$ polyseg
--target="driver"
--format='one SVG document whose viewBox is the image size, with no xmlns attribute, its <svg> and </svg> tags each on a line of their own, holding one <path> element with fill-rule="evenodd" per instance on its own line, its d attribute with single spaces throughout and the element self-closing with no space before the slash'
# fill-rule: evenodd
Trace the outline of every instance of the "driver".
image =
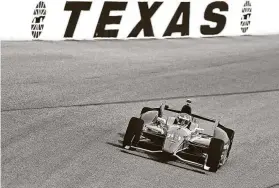
<svg viewBox="0 0 279 188">
<path fill-rule="evenodd" d="M 184 126 L 189 129 L 191 124 L 191 118 L 185 113 L 180 113 L 177 117 L 175 123 L 180 124 L 178 125 Z"/>
<path fill-rule="evenodd" d="M 191 121 L 192 119 L 191 115 L 188 114 L 188 113 L 182 112 L 184 113 L 179 113 L 176 117 L 173 123 L 173 124 L 177 124 L 186 128 L 190 130 L 191 131 L 191 135 L 197 134 L 196 128 L 198 128 L 198 124 L 195 123 Z M 169 128 L 167 124 L 167 120 L 162 117 L 163 111 L 167 105 L 164 102 L 160 107 L 160 111 L 162 111 L 158 114 L 161 114 L 155 118 L 158 123 L 160 124 L 158 124 L 162 129 L 163 127 L 164 132 L 167 132 L 168 128 Z M 191 129 L 191 127 L 193 123 L 193 127 Z"/>
<path fill-rule="evenodd" d="M 189 114 L 184 113 L 180 113 L 177 117 L 175 121 L 177 122 L 175 123 L 181 126 L 185 127 L 190 130 L 191 134 L 191 137 L 195 135 L 198 135 L 200 132 L 200 130 L 196 128 L 200 128 L 198 126 L 198 124 L 193 123 L 194 128 L 192 128 L 190 129 L 191 124 L 192 124 L 191 120 L 191 116 L 187 115 Z"/>
<path fill-rule="evenodd" d="M 181 111 L 181 112 L 177 117 L 175 121 L 176 124 L 179 124 L 184 126 L 189 129 L 189 128 L 191 124 L 191 106 L 190 108 L 191 100 L 189 99 L 186 100 L 186 105 L 184 105 Z M 157 118 L 155 119 L 158 121 L 162 124 L 166 124 L 166 119 L 163 118 L 164 110 L 170 107 L 167 104 L 166 106 L 166 102 L 163 102 L 159 108 L 159 114 Z"/>
<path fill-rule="evenodd" d="M 189 99 L 186 100 L 186 105 L 184 105 L 180 113 L 176 118 L 174 122 L 174 124 L 178 124 L 184 126 L 188 129 L 190 129 L 191 123 L 191 118 L 192 120 L 191 113 L 191 108 L 190 103 L 191 105 L 191 100 Z M 159 108 L 159 112 L 158 117 L 155 118 L 158 123 L 165 129 L 168 129 L 166 124 L 167 122 L 167 120 L 163 118 L 164 110 L 170 107 L 168 105 L 167 106 L 165 101 L 164 101 Z"/>
</svg>

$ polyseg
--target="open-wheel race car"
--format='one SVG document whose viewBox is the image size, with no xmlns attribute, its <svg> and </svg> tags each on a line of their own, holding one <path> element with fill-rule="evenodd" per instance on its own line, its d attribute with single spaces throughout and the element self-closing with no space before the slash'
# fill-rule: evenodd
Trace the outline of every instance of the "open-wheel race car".
<svg viewBox="0 0 279 188">
<path fill-rule="evenodd" d="M 139 118 L 135 117 L 131 118 L 127 127 L 123 142 L 123 147 L 128 150 L 137 150 L 149 153 L 157 153 L 163 156 L 171 156 L 180 161 L 191 165 L 198 166 L 208 171 L 215 172 L 222 166 L 225 164 L 229 156 L 234 137 L 234 131 L 224 126 L 217 120 L 190 113 L 183 107 L 181 110 L 170 109 L 168 105 L 162 105 L 158 108 L 154 108 L 144 107 L 142 110 Z M 204 129 L 200 128 L 196 120 L 203 120 L 206 122 L 212 133 L 208 134 L 204 133 Z M 163 118 L 162 115 L 164 110 L 172 112 L 175 114 Z M 151 149 L 144 146 L 151 145 L 157 146 L 157 149 Z"/>
</svg>

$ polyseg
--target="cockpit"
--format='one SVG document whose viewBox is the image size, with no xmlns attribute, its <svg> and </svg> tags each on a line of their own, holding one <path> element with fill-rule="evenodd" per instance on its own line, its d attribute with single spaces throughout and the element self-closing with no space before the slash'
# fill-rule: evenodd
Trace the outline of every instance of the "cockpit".
<svg viewBox="0 0 279 188">
<path fill-rule="evenodd" d="M 191 116 L 185 113 L 181 113 L 177 116 L 176 120 L 175 124 L 176 122 L 177 124 L 182 126 L 189 127 L 189 126 L 191 123 Z"/>
</svg>

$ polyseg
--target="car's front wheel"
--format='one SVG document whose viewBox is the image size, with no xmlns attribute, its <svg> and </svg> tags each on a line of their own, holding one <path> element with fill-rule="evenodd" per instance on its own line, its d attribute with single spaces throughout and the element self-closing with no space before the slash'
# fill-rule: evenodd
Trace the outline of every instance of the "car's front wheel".
<svg viewBox="0 0 279 188">
<path fill-rule="evenodd" d="M 128 127 L 127 127 L 123 142 L 123 146 L 124 148 L 128 147 L 128 148 L 132 145 L 136 146 L 138 143 L 139 142 L 143 127 L 144 123 L 145 122 L 141 119 L 134 117 L 132 117 L 129 122 Z"/>
<path fill-rule="evenodd" d="M 212 139 L 209 146 L 208 155 L 207 164 L 205 164 L 209 167 L 209 171 L 214 172 L 216 172 L 218 169 L 221 159 L 222 153 L 223 153 L 224 145 L 224 141 L 219 139 L 213 138 Z"/>
</svg>

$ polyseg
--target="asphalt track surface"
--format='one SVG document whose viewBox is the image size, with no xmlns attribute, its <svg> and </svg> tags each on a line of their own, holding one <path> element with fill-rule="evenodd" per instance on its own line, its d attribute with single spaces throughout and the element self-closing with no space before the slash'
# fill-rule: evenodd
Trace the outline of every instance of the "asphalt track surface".
<svg viewBox="0 0 279 188">
<path fill-rule="evenodd" d="M 1 179 L 2 187 L 36 188 L 117 187 L 121 188 L 140 187 L 186 187 L 201 188 L 206 187 L 239 188 L 260 188 L 275 187 L 279 185 L 279 123 L 279 35 L 247 37 L 163 40 L 117 41 L 18 42 L 2 42 L 1 85 L 1 164 L 2 168 Z M 166 164 L 150 159 L 148 155 L 135 153 L 129 154 L 122 151 L 121 141 L 130 117 L 139 115 L 142 106 L 151 106 L 158 107 L 164 99 L 174 108 L 181 108 L 187 97 L 193 99 L 193 112 L 209 117 L 221 119 L 221 123 L 235 130 L 236 134 L 230 158 L 225 166 L 216 173 L 212 173 L 188 165 Z"/>
</svg>

